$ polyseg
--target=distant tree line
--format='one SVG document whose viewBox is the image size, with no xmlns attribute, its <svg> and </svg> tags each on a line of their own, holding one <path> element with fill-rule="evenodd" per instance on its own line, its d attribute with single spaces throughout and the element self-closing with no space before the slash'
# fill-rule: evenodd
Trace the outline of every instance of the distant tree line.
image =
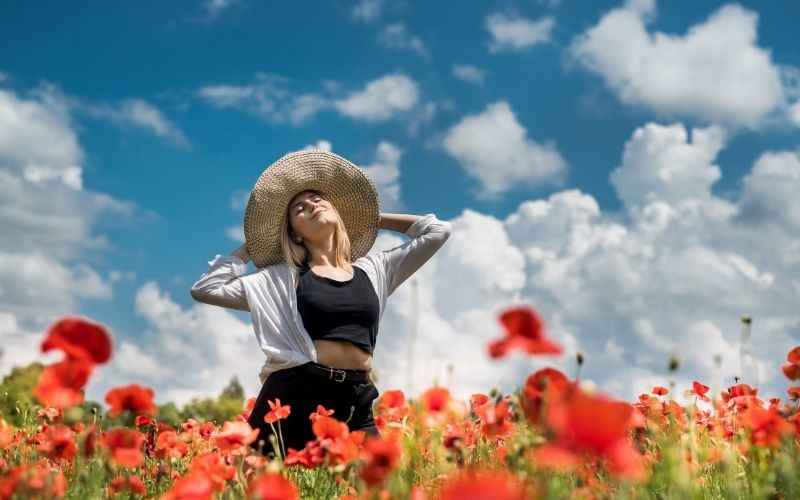
<svg viewBox="0 0 800 500">
<path fill-rule="evenodd" d="M 228 385 L 217 398 L 195 398 L 181 408 L 172 402 L 158 405 L 159 413 L 155 419 L 179 429 L 181 423 L 191 418 L 199 422 L 213 421 L 218 424 L 233 419 L 244 410 L 245 390 L 234 375 Z M 0 382 L 0 417 L 15 426 L 19 427 L 35 421 L 37 412 L 42 406 L 33 395 L 33 389 L 37 383 L 44 366 L 37 362 L 24 367 L 16 367 Z M 69 424 L 79 421 L 89 423 L 97 420 L 104 428 L 118 425 L 133 426 L 135 417 L 128 412 L 114 417 L 108 417 L 106 405 L 88 399 L 81 406 L 68 409 L 64 415 L 64 421 Z"/>
</svg>

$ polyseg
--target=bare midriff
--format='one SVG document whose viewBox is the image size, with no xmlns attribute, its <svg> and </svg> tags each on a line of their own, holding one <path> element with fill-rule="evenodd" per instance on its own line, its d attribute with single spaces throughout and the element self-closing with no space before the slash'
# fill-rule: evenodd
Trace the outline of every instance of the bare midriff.
<svg viewBox="0 0 800 500">
<path fill-rule="evenodd" d="M 335 368 L 341 369 L 366 370 L 370 370 L 372 356 L 363 350 L 351 343 L 346 341 L 332 340 L 312 340 L 317 351 L 318 363 Z"/>
</svg>

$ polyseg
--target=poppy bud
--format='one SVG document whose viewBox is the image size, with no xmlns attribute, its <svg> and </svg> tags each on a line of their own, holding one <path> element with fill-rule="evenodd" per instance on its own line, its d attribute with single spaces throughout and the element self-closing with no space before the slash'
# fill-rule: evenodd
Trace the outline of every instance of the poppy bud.
<svg viewBox="0 0 800 500">
<path fill-rule="evenodd" d="M 669 371 L 672 372 L 676 371 L 679 368 L 680 364 L 680 359 L 678 355 L 679 354 L 673 354 L 670 358 L 668 366 Z"/>
<path fill-rule="evenodd" d="M 578 351 L 576 355 L 576 359 L 579 366 L 583 366 L 582 365 L 584 361 L 584 354 L 582 351 Z"/>
</svg>

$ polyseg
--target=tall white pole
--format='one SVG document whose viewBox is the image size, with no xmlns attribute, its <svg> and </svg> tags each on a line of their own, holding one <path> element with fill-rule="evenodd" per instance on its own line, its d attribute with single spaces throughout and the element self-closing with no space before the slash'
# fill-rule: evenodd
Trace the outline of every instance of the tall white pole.
<svg viewBox="0 0 800 500">
<path fill-rule="evenodd" d="M 408 380 L 407 385 L 409 393 L 408 398 L 413 397 L 414 393 L 415 365 L 414 367 L 415 357 L 415 348 L 418 325 L 418 303 L 417 280 L 412 278 L 410 283 L 411 287 L 411 304 L 410 327 L 410 332 L 408 346 L 408 355 L 407 372 Z"/>
</svg>

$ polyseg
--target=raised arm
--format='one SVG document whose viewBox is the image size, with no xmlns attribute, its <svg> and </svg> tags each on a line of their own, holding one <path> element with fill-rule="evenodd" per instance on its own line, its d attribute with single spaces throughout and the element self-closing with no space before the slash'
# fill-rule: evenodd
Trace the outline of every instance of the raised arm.
<svg viewBox="0 0 800 500">
<path fill-rule="evenodd" d="M 247 262 L 251 260 L 244 244 L 243 245 L 229 255 L 217 255 L 214 260 L 210 261 L 208 270 L 193 284 L 190 291 L 191 295 L 196 301 L 208 304 L 245 311 L 250 311 L 243 286 L 239 277 L 247 273 Z"/>
<path fill-rule="evenodd" d="M 435 254 L 450 236 L 451 226 L 449 222 L 438 220 L 434 214 L 420 216 L 397 214 L 381 214 L 381 228 L 403 232 L 412 239 L 392 249 L 382 252 L 386 275 L 389 295 Z"/>
</svg>

